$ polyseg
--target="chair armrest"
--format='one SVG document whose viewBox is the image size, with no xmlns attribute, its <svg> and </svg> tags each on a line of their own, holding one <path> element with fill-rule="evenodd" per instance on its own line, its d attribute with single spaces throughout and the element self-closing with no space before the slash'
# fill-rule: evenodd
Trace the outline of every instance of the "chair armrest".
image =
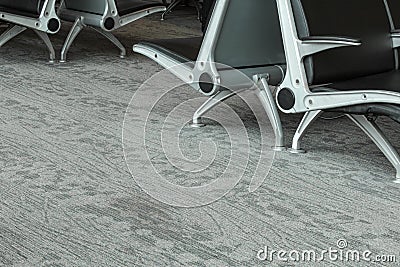
<svg viewBox="0 0 400 267">
<path fill-rule="evenodd" d="M 304 41 L 310 41 L 327 42 L 346 42 L 361 43 L 361 41 L 362 40 L 353 38 L 341 36 L 312 36 L 308 37 L 302 38 L 299 40 Z M 400 31 L 399 32 L 400 34 Z"/>
<path fill-rule="evenodd" d="M 399 48 L 400 46 L 400 29 L 395 29 L 397 30 L 393 30 L 391 33 L 392 45 L 393 49 Z"/>
<path fill-rule="evenodd" d="M 300 50 L 303 57 L 315 54 L 323 51 L 341 47 L 354 46 L 359 46 L 362 44 L 360 39 L 351 38 L 347 37 L 333 36 L 312 36 L 300 39 Z"/>
</svg>

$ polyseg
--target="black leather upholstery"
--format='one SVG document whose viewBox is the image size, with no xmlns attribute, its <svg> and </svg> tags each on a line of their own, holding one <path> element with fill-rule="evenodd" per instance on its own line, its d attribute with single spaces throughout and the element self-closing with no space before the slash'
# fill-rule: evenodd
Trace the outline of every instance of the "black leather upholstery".
<svg viewBox="0 0 400 267">
<path fill-rule="evenodd" d="M 164 7 L 164 5 L 161 0 L 114 0 L 119 14 L 121 16 L 128 15 L 145 9 L 159 6 Z M 106 6 L 105 2 L 97 2 L 100 0 L 85 0 L 85 2 L 81 0 L 66 0 L 65 2 L 67 9 L 69 9 L 87 13 L 102 15 L 104 14 Z"/>
<path fill-rule="evenodd" d="M 317 87 L 312 89 L 313 92 L 327 92 L 338 91 L 361 90 L 378 90 L 400 92 L 400 71 L 396 70 L 388 72 L 354 79 L 346 81 L 334 83 L 324 87 Z M 330 110 L 333 111 L 351 114 L 358 114 L 376 116 L 384 115 L 389 117 L 399 123 L 400 123 L 400 105 L 377 103 L 370 103 L 361 105 L 347 106 Z"/>
<path fill-rule="evenodd" d="M 211 18 L 212 12 L 215 6 L 216 2 L 216 0 L 205 0 L 203 1 L 202 16 L 202 29 L 203 33 L 205 33 L 208 26 L 209 22 Z"/>
<path fill-rule="evenodd" d="M 384 73 L 362 77 L 345 81 L 334 83 L 329 85 L 329 87 L 334 89 L 343 91 L 348 90 L 380 90 L 387 91 L 400 92 L 400 71 L 397 70 Z"/>
<path fill-rule="evenodd" d="M 315 92 L 324 92 L 362 90 L 371 90 L 400 92 L 400 71 L 395 69 L 395 55 L 390 37 L 391 29 L 391 24 L 384 1 L 376 0 L 320 0 L 316 1 L 310 0 L 292 0 L 293 7 L 299 39 L 315 36 L 341 36 L 360 39 L 363 44 L 359 47 L 349 47 L 330 50 L 306 58 L 305 65 L 310 85 L 314 85 L 311 90 Z M 342 107 L 329 110 L 351 114 L 358 114 L 370 116 L 376 116 L 385 115 L 400 123 L 400 105 L 381 103 L 371 103 Z M 387 0 L 396 29 L 400 27 L 400 0 Z M 314 86 L 319 84 L 329 84 L 325 86 Z"/>
<path fill-rule="evenodd" d="M 333 1 L 329 0 L 293 0 L 298 30 L 299 37 L 318 36 L 341 36 L 359 39 L 363 42 L 360 47 L 349 47 L 330 50 L 313 56 L 306 61 L 308 78 L 311 85 L 322 84 L 386 72 L 395 69 L 395 64 L 394 57 L 390 35 L 390 25 L 385 6 L 383 1 L 377 0 L 357 0 L 359 1 L 337 0 Z"/>
<path fill-rule="evenodd" d="M 83 1 L 79 0 L 64 0 L 64 3 L 67 9 L 82 12 L 93 14 L 102 15 L 104 14 L 106 6 L 106 2 L 104 1 L 100 2 L 97 0 L 87 0 Z M 62 12 L 60 15 L 64 18 Z M 74 18 L 70 20 L 74 21 Z"/>
<path fill-rule="evenodd" d="M 335 91 L 358 90 L 379 90 L 400 92 L 400 71 L 393 71 L 385 73 L 370 76 L 358 78 L 343 82 L 333 83 L 326 87 L 317 87 L 312 89 L 313 92 L 331 92 Z M 360 105 L 348 106 L 334 109 L 329 111 L 343 112 L 344 113 L 376 116 L 385 115 L 400 123 L 400 105 L 377 103 L 369 103 Z"/>
<path fill-rule="evenodd" d="M 254 74 L 267 73 L 271 75 L 270 83 L 281 83 L 283 70 L 281 66 L 277 66 L 285 63 L 285 59 L 281 32 L 278 18 L 276 2 L 273 0 L 254 0 L 250 1 L 237 0 L 229 2 L 222 21 L 223 25 L 218 36 L 206 36 L 211 39 L 215 38 L 216 42 L 213 55 L 213 59 L 217 62 L 239 70 L 251 78 Z M 196 61 L 202 44 L 202 37 L 192 38 L 165 40 L 152 40 L 151 43 L 142 43 L 140 44 L 154 49 L 180 62 Z M 217 13 L 211 11 L 216 2 L 215 0 L 209 0 L 210 7 L 208 16 L 208 20 Z M 266 15 L 265 10 L 271 11 Z M 264 35 L 261 33 L 268 33 Z"/>
<path fill-rule="evenodd" d="M 10 13 L 23 16 L 32 17 L 36 18 L 39 17 L 45 1 L 43 0 L 0 0 L 0 10 L 4 12 Z"/>
<path fill-rule="evenodd" d="M 160 1 L 156 0 L 155 1 L 149 0 L 115 0 L 119 15 L 122 16 L 137 12 L 147 8 L 150 8 L 158 6 L 164 7 L 165 6 L 162 2 L 161 0 Z"/>
<path fill-rule="evenodd" d="M 393 21 L 395 30 L 396 29 L 400 29 L 400 1 L 398 0 L 387 0 L 387 1 L 390 11 Z"/>
</svg>

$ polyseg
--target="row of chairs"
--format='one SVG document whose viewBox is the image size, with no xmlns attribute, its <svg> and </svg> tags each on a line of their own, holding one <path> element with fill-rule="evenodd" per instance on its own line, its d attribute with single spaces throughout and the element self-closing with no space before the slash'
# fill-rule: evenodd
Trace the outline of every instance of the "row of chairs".
<svg viewBox="0 0 400 267">
<path fill-rule="evenodd" d="M 66 61 L 68 51 L 71 45 L 80 32 L 86 27 L 90 27 L 97 31 L 108 39 L 120 49 L 120 57 L 126 56 L 126 50 L 121 43 L 111 32 L 119 28 L 156 12 L 161 12 L 167 10 L 162 0 L 64 0 L 59 3 L 55 0 L 0 0 L 0 20 L 8 22 L 10 26 L 0 37 L 0 47 L 21 33 L 28 29 L 32 29 L 44 42 L 49 50 L 51 63 L 56 59 L 55 51 L 48 35 L 57 33 L 61 25 L 60 19 L 74 23 L 65 41 L 61 54 L 61 63 Z"/>
<path fill-rule="evenodd" d="M 216 105 L 248 87 L 255 91 L 268 115 L 276 135 L 275 150 L 285 150 L 284 136 L 278 109 L 286 113 L 305 113 L 293 139 L 291 153 L 301 153 L 301 141 L 310 125 L 325 111 L 343 112 L 362 129 L 376 144 L 397 170 L 396 181 L 400 183 L 400 156 L 375 122 L 377 116 L 386 116 L 400 123 L 400 86 L 399 57 L 397 49 L 400 45 L 400 20 L 400 3 L 395 0 L 244 0 L 205 0 L 204 5 L 211 5 L 211 12 L 206 23 L 207 27 L 203 37 L 153 41 L 134 45 L 134 51 L 150 58 L 167 68 L 175 65 L 174 74 L 210 98 L 193 116 L 193 126 L 202 126 L 201 117 Z M 0 36 L 0 46 L 27 29 L 33 29 L 45 42 L 50 52 L 50 59 L 54 61 L 55 53 L 47 34 L 57 32 L 60 27 L 60 18 L 74 23 L 62 50 L 61 60 L 65 61 L 69 47 L 82 29 L 87 26 L 92 27 L 105 36 L 120 48 L 122 58 L 126 52 L 121 43 L 110 32 L 154 12 L 166 11 L 162 2 L 141 0 L 63 0 L 56 13 L 55 0 L 0 0 L 0 19 L 13 25 Z M 260 85 L 257 89 L 234 75 L 226 65 L 242 72 L 249 78 Z M 276 97 L 271 93 L 269 86 L 277 87 Z"/>
<path fill-rule="evenodd" d="M 378 116 L 386 116 L 400 123 L 400 77 L 398 48 L 400 44 L 400 10 L 400 1 L 395 0 L 216 0 L 209 18 L 207 29 L 203 38 L 189 38 L 166 40 L 156 40 L 135 45 L 133 50 L 152 59 L 167 68 L 178 65 L 174 70 L 174 74 L 195 89 L 210 98 L 193 116 L 193 125 L 202 126 L 201 117 L 223 100 L 235 95 L 239 91 L 248 88 L 255 91 L 268 115 L 276 135 L 276 150 L 285 150 L 284 136 L 278 109 L 285 113 L 305 113 L 292 141 L 291 153 L 301 153 L 301 141 L 310 125 L 323 113 L 332 111 L 344 113 L 371 138 L 396 169 L 396 182 L 400 183 L 400 157 L 396 150 L 390 143 L 375 121 Z M 260 85 L 258 89 L 234 76 L 228 68 L 222 67 L 217 62 L 238 69 Z M 269 86 L 277 86 L 277 93 L 274 97 Z"/>
</svg>

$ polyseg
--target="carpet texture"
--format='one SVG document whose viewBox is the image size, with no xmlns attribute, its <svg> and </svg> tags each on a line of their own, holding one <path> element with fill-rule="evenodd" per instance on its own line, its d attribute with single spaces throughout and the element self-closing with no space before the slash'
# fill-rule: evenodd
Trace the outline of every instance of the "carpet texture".
<svg viewBox="0 0 400 267">
<path fill-rule="evenodd" d="M 143 40 L 181 36 L 195 36 L 200 34 L 200 26 L 193 11 L 182 10 L 173 14 L 162 23 L 157 16 L 148 17 L 115 33 L 129 51 L 127 59 L 119 59 L 117 49 L 90 28 L 81 33 L 71 49 L 66 64 L 47 64 L 45 48 L 32 32 L 26 32 L 0 48 L 0 266 L 382 266 L 378 263 L 327 261 L 323 263 L 304 263 L 264 262 L 257 259 L 257 252 L 267 246 L 272 249 L 322 250 L 334 247 L 339 239 L 345 239 L 351 249 L 369 250 L 376 254 L 397 255 L 397 262 L 386 266 L 398 266 L 400 259 L 400 185 L 392 184 L 395 174 L 394 169 L 373 143 L 354 125 L 346 118 L 316 121 L 308 132 L 303 144 L 308 150 L 307 154 L 295 155 L 285 152 L 277 153 L 268 177 L 256 192 L 248 193 L 247 188 L 252 172 L 252 154 L 244 179 L 225 197 L 210 205 L 199 208 L 176 208 L 160 203 L 149 196 L 140 188 L 132 177 L 125 162 L 121 139 L 124 116 L 130 100 L 141 84 L 163 68 L 150 60 L 131 51 L 132 45 Z M 189 157 L 198 158 L 199 152 L 195 144 L 205 138 L 217 138 L 220 148 L 211 171 L 197 179 L 172 174 L 177 183 L 188 185 L 204 183 L 224 170 L 230 153 L 226 132 L 217 124 L 211 122 L 205 129 L 185 129 L 183 151 Z M 244 121 L 254 150 L 259 146 L 259 131 L 251 113 L 238 98 L 233 98 L 227 101 Z M 163 171 L 173 173 L 173 169 L 161 154 L 162 150 L 155 140 L 149 152 L 154 163 Z M 201 96 L 186 86 L 181 92 L 163 100 L 163 108 L 173 108 L 179 98 L 188 99 Z M 395 146 L 399 143 L 398 124 L 383 118 L 377 120 Z M 296 115 L 281 115 L 288 144 L 302 116 Z M 58 52 L 71 24 L 64 24 L 62 30 L 51 38 Z M 156 116 L 150 123 L 155 127 L 159 122 Z M 157 139 L 157 130 L 152 138 Z"/>
</svg>

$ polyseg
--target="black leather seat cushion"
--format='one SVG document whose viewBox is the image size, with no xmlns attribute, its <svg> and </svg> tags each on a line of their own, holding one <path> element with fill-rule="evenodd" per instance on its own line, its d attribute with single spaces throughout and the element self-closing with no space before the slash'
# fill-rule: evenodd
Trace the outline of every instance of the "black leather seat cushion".
<svg viewBox="0 0 400 267">
<path fill-rule="evenodd" d="M 215 6 L 216 2 L 216 0 L 205 0 L 203 1 L 202 12 L 202 20 L 201 18 L 202 25 L 202 29 L 203 33 L 205 33 L 208 26 L 209 22 L 211 18 L 212 12 Z"/>
<path fill-rule="evenodd" d="M 313 92 L 327 92 L 338 91 L 361 90 L 378 90 L 385 91 L 400 92 L 400 70 L 388 72 L 374 75 L 358 78 L 343 82 L 334 83 L 327 86 L 317 87 L 312 89 Z M 376 103 L 371 103 L 369 104 L 365 104 L 343 107 L 331 110 L 341 112 L 352 114 L 358 114 L 378 116 L 382 115 L 387 116 L 400 123 L 400 105 Z"/>
<path fill-rule="evenodd" d="M 143 42 L 140 44 L 156 49 L 161 52 L 169 56 L 182 63 L 190 62 L 192 61 L 196 61 L 201 47 L 202 41 L 202 37 L 194 37 L 190 38 L 180 38 L 172 39 L 156 40 L 152 40 L 149 42 Z"/>
<path fill-rule="evenodd" d="M 22 16 L 37 18 L 39 17 L 45 1 L 43 0 L 0 0 L 0 11 L 5 12 Z"/>
<path fill-rule="evenodd" d="M 162 7 L 164 6 L 162 2 L 161 1 L 143 0 L 115 0 L 119 15 L 122 16 L 137 12 L 142 10 L 145 9 L 159 6 Z"/>
<path fill-rule="evenodd" d="M 330 88 L 343 91 L 350 90 L 382 90 L 387 91 L 400 92 L 400 73 L 399 69 L 394 71 L 387 72 L 353 79 L 347 81 L 334 83 L 328 86 Z"/>
</svg>

